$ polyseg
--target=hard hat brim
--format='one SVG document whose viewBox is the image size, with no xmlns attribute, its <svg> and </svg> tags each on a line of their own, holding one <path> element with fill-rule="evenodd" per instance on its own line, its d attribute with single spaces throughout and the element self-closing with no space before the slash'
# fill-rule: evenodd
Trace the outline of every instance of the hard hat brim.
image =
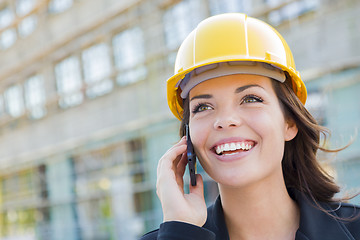
<svg viewBox="0 0 360 240">
<path fill-rule="evenodd" d="M 271 61 L 267 60 L 250 60 L 245 58 L 243 59 L 231 59 L 230 62 L 228 56 L 226 59 L 209 62 L 205 64 L 200 64 L 192 67 L 188 69 L 184 70 L 179 73 L 174 75 L 167 80 L 167 98 L 169 105 L 171 112 L 181 121 L 183 117 L 183 100 L 180 96 L 181 92 L 181 88 L 178 86 L 180 81 L 185 77 L 185 75 L 197 68 L 216 63 L 231 62 L 231 61 L 242 62 L 250 62 L 248 61 L 267 63 L 277 67 L 288 74 L 290 76 L 294 92 L 302 103 L 305 104 L 307 96 L 306 88 L 302 80 L 301 80 L 299 72 L 294 73 L 294 70 L 289 69 L 285 66 L 281 65 L 276 62 Z"/>
</svg>

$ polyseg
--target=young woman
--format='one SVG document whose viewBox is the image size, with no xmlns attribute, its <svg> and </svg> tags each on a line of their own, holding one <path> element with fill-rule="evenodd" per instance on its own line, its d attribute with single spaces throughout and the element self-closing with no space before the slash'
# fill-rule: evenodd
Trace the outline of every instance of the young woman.
<svg viewBox="0 0 360 240">
<path fill-rule="evenodd" d="M 320 136 L 325 131 L 316 122 L 304 106 L 307 94 L 305 86 L 296 70 L 291 52 L 287 44 L 277 31 L 262 21 L 237 13 L 216 15 L 203 21 L 183 42 L 178 53 L 175 66 L 175 75 L 168 80 L 168 100 L 170 108 L 174 114 L 181 122 L 180 134 L 185 136 L 185 125 L 189 126 L 191 140 L 200 163 L 209 176 L 217 182 L 220 195 L 214 204 L 207 209 L 204 199 L 202 177 L 196 174 L 196 186 L 190 185 L 190 193 L 185 195 L 183 177 L 187 163 L 187 139 L 184 137 L 164 154 L 158 165 L 157 193 L 162 205 L 164 221 L 159 229 L 144 235 L 141 239 L 184 239 L 251 240 L 255 239 L 298 240 L 349 240 L 360 239 L 360 230 L 359 207 L 334 200 L 332 196 L 340 190 L 331 177 L 324 172 L 316 160 L 317 149 L 322 149 L 319 144 Z"/>
</svg>

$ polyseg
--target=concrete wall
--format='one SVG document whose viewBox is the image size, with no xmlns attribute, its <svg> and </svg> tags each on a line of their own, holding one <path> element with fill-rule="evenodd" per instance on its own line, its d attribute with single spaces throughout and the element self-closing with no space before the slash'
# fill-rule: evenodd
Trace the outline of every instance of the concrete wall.
<svg viewBox="0 0 360 240">
<path fill-rule="evenodd" d="M 13 83 L 23 84 L 26 79 L 34 74 L 40 74 L 44 77 L 47 101 L 47 116 L 37 120 L 30 119 L 26 113 L 21 117 L 13 118 L 6 114 L 0 116 L 0 178 L 4 181 L 32 168 L 36 174 L 40 166 L 45 166 L 49 178 L 46 182 L 47 196 L 28 203 L 25 207 L 52 217 L 43 221 L 37 220 L 39 235 L 46 239 L 64 226 L 57 225 L 64 219 L 73 224 L 71 239 L 89 239 L 92 233 L 83 234 L 91 219 L 83 210 L 90 205 L 96 213 L 110 209 L 113 216 L 100 226 L 110 239 L 122 239 L 128 230 L 133 232 L 126 239 L 134 239 L 142 232 L 155 228 L 162 220 L 160 205 L 155 193 L 156 169 L 157 161 L 178 138 L 178 122 L 168 110 L 166 98 L 166 79 L 172 74 L 174 49 L 167 49 L 165 37 L 163 18 L 165 11 L 181 1 L 176 0 L 126 1 L 75 0 L 72 7 L 62 13 L 52 14 L 47 11 L 47 5 L 38 6 L 37 14 L 39 23 L 35 31 L 29 37 L 17 40 L 14 46 L 0 52 L 0 94 Z M 322 0 L 316 8 L 288 21 L 284 21 L 276 27 L 288 42 L 293 52 L 297 66 L 303 77 L 310 93 L 318 92 L 324 99 L 325 125 L 333 131 L 331 145 L 337 147 L 346 144 L 359 126 L 360 118 L 360 109 L 357 105 L 357 93 L 360 88 L 360 49 L 357 45 L 360 41 L 359 1 L 351 0 L 342 1 Z M 92 99 L 85 97 L 80 105 L 65 109 L 59 107 L 54 70 L 54 66 L 66 57 L 74 55 L 80 57 L 83 50 L 95 44 L 104 42 L 111 48 L 112 37 L 132 26 L 140 26 L 144 33 L 147 75 L 145 79 L 126 86 L 118 86 L 114 80 L 119 72 L 114 68 L 109 77 L 114 82 L 114 89 L 106 95 Z M 114 152 L 119 151 L 117 165 L 106 167 L 81 179 L 87 184 L 105 181 L 111 186 L 107 189 L 82 195 L 75 190 L 80 181 L 75 173 L 60 185 L 57 173 L 65 176 L 72 171 L 77 157 L 107 153 L 109 148 Z M 360 165 L 359 141 L 357 139 L 350 147 L 335 157 L 331 156 L 335 176 L 346 188 L 359 188 L 358 172 Z M 264 1 L 256 0 L 249 15 L 269 21 L 269 13 L 281 9 L 283 3 L 273 8 L 266 7 Z M 129 160 L 138 153 L 128 145 L 135 139 L 142 143 L 143 162 L 134 164 Z M 3 220 L 11 213 L 24 210 L 25 204 L 4 204 L 0 212 Z M 56 203 L 59 192 L 54 191 L 59 185 L 66 196 L 72 196 L 72 200 L 63 200 L 61 207 Z M 201 0 L 203 7 L 201 14 L 211 15 L 208 0 Z M 208 181 L 206 198 L 211 201 L 214 196 L 213 185 Z M 133 222 L 126 225 L 122 214 L 126 208 Z M 122 208 L 116 205 L 118 201 L 128 203 Z M 146 200 L 136 199 L 143 192 Z M 140 205 L 146 210 L 135 213 Z M 152 208 L 140 203 L 151 202 Z M 32 194 L 39 195 L 35 186 Z M 126 197 L 120 194 L 122 190 L 127 192 Z M 85 95 L 85 84 L 82 90 Z"/>
</svg>

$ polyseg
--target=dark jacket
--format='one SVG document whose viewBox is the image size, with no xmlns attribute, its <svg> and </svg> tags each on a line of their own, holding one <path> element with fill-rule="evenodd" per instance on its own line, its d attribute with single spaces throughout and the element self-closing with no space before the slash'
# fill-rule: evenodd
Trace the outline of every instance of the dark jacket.
<svg viewBox="0 0 360 240">
<path fill-rule="evenodd" d="M 300 224 L 296 234 L 295 240 L 360 240 L 360 219 L 359 217 L 351 221 L 337 220 L 317 208 L 312 201 L 303 194 L 295 190 L 289 190 L 290 196 L 297 202 L 300 209 Z M 216 240 L 228 240 L 229 238 L 227 229 L 224 218 L 220 197 L 218 197 L 215 203 L 208 208 L 208 215 L 206 223 L 203 227 L 198 227 L 190 224 L 179 222 L 166 222 L 161 224 L 159 229 L 146 234 L 139 240 Z M 345 203 L 335 204 L 320 203 L 321 207 L 329 211 L 329 214 L 342 218 L 350 218 L 360 214 L 360 207 Z"/>
</svg>

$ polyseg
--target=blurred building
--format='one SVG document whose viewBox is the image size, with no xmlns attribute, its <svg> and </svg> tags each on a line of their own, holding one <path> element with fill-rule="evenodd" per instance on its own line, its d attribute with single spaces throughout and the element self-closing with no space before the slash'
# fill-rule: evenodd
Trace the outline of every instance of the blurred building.
<svg viewBox="0 0 360 240">
<path fill-rule="evenodd" d="M 360 141 L 355 138 L 360 124 L 360 110 L 357 95 L 360 90 L 360 21 L 358 17 L 360 2 L 355 0 L 252 0 L 79 0 L 0 0 L 0 239 L 67 239 L 71 240 L 106 239 L 135 239 L 143 233 L 158 226 L 162 217 L 160 206 L 155 193 L 156 167 L 158 159 L 178 138 L 178 122 L 167 108 L 165 81 L 172 73 L 176 50 L 187 34 L 204 18 L 223 12 L 244 12 L 269 22 L 282 33 L 293 51 L 298 68 L 307 84 L 309 95 L 307 106 L 320 122 L 333 131 L 332 137 L 326 146 L 335 147 L 345 146 L 354 137 L 353 144 L 336 156 L 331 156 L 333 164 L 323 163 L 346 189 L 360 189 Z M 210 202 L 217 196 L 216 185 L 206 177 L 206 199 Z"/>
</svg>

